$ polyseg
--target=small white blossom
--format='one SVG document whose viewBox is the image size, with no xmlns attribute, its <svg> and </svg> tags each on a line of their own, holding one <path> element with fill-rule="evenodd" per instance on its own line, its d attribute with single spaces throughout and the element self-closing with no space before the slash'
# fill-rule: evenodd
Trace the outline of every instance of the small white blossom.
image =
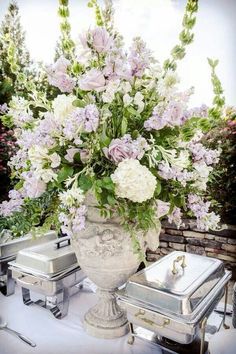
<svg viewBox="0 0 236 354">
<path fill-rule="evenodd" d="M 72 206 L 81 204 L 84 200 L 84 194 L 82 189 L 78 188 L 73 185 L 72 188 L 60 193 L 59 196 L 60 200 L 65 207 L 72 207 Z"/>
<path fill-rule="evenodd" d="M 133 100 L 133 99 L 129 94 L 125 94 L 123 97 L 123 102 L 125 107 L 130 106 L 128 105 L 132 105 L 131 104 Z"/>
</svg>

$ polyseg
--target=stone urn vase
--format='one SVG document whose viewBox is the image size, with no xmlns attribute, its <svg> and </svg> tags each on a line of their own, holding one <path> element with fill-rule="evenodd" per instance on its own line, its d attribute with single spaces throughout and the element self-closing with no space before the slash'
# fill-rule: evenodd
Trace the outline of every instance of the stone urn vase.
<svg viewBox="0 0 236 354">
<path fill-rule="evenodd" d="M 133 251 L 130 235 L 126 233 L 120 224 L 118 219 L 105 219 L 100 217 L 99 211 L 96 207 L 96 203 L 92 198 L 87 201 L 88 212 L 86 224 L 86 229 L 72 237 L 72 245 L 75 251 L 79 264 L 87 276 L 98 286 L 97 290 L 97 294 L 99 298 L 98 303 L 85 314 L 84 321 L 85 328 L 88 333 L 96 337 L 109 339 L 119 337 L 128 333 L 128 322 L 125 314 L 116 301 L 115 290 L 126 282 L 131 275 L 135 273 L 139 265 L 140 261 L 137 254 Z"/>
</svg>

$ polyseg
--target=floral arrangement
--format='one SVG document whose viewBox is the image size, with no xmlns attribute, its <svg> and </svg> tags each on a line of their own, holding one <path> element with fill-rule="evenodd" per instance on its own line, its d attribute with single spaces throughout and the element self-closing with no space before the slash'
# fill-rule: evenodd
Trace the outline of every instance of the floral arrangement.
<svg viewBox="0 0 236 354">
<path fill-rule="evenodd" d="M 14 176 L 18 181 L 14 190 L 10 192 L 10 200 L 2 203 L 0 207 L 2 227 L 11 228 L 16 236 L 35 226 L 60 229 L 69 236 L 76 235 L 86 226 L 86 196 L 92 192 L 95 197 L 102 216 L 107 217 L 119 215 L 122 224 L 130 233 L 136 250 L 141 249 L 135 236 L 137 231 L 142 230 L 144 235 L 151 229 L 159 229 L 161 218 L 166 217 L 180 227 L 183 212 L 195 217 L 199 229 L 214 229 L 218 227 L 219 217 L 211 209 L 211 201 L 203 199 L 206 193 L 208 178 L 219 159 L 219 151 L 205 147 L 201 142 L 202 134 L 201 127 L 209 121 L 209 109 L 204 105 L 199 108 L 188 108 L 188 101 L 193 92 L 192 88 L 183 92 L 178 89 L 179 78 L 176 72 L 176 62 L 185 55 L 185 46 L 193 40 L 192 28 L 194 26 L 197 1 L 188 0 L 183 22 L 184 28 L 180 35 L 180 44 L 174 48 L 169 59 L 161 66 L 141 38 L 134 38 L 129 50 L 125 50 L 121 36 L 114 28 L 112 18 L 113 11 L 110 1 L 102 11 L 95 0 L 91 0 L 88 6 L 96 8 L 97 26 L 80 35 L 73 62 L 62 56 L 47 69 L 49 83 L 59 89 L 60 93 L 53 99 L 37 99 L 27 100 L 21 97 L 13 97 L 5 117 L 15 126 L 15 134 L 19 149 L 9 162 Z M 152 240 L 152 248 L 157 248 L 157 235 L 156 240 Z M 33 112 L 35 105 L 39 110 Z"/>
</svg>

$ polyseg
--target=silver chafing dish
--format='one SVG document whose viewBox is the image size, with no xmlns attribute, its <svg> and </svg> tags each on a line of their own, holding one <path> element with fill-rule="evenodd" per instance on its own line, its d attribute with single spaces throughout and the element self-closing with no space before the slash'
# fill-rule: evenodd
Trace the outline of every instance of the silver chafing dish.
<svg viewBox="0 0 236 354">
<path fill-rule="evenodd" d="M 130 324 L 131 336 L 129 343 L 132 344 L 134 339 L 134 329 L 133 325 L 139 326 L 155 333 L 160 338 L 165 338 L 172 341 L 186 345 L 194 341 L 201 331 L 201 347 L 200 352 L 204 353 L 204 338 L 207 319 L 224 294 L 226 286 L 231 276 L 231 272 L 224 269 L 223 262 L 216 259 L 182 252 L 175 251 L 161 259 L 152 265 L 132 276 L 127 283 L 124 289 L 117 291 L 119 305 L 127 310 L 127 317 Z M 227 300 L 226 296 L 225 306 L 226 311 Z"/>
<path fill-rule="evenodd" d="M 57 234 L 54 230 L 47 233 L 34 236 L 30 235 L 27 235 L 23 237 L 18 238 L 11 240 L 11 234 L 7 230 L 0 236 L 0 290 L 4 295 L 8 296 L 14 293 L 15 289 L 15 282 L 12 278 L 12 273 L 8 266 L 9 262 L 15 260 L 17 252 L 24 248 L 29 247 L 33 245 L 37 245 L 57 238 Z"/>
<path fill-rule="evenodd" d="M 22 295 L 24 304 L 28 305 L 35 304 L 50 310 L 56 318 L 62 318 L 68 313 L 69 297 L 79 291 L 82 286 L 80 283 L 84 280 L 85 276 L 77 262 L 76 256 L 70 245 L 70 237 L 63 237 L 57 240 L 49 242 L 19 251 L 15 261 L 9 263 L 12 272 L 12 276 L 22 288 Z M 31 298 L 30 290 L 38 294 L 43 295 L 43 299 L 33 301 Z"/>
</svg>

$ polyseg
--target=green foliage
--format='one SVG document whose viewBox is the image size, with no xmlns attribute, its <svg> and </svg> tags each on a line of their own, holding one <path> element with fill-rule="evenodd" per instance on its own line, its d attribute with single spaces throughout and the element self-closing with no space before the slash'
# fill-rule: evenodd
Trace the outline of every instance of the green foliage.
<svg viewBox="0 0 236 354">
<path fill-rule="evenodd" d="M 236 173 L 235 175 L 236 167 L 236 112 L 235 108 L 229 107 L 226 110 L 224 119 L 221 119 L 215 127 L 210 130 L 203 140 L 208 147 L 215 149 L 220 149 L 221 153 L 219 162 L 215 167 L 211 176 L 211 178 L 208 184 L 208 194 L 212 199 L 216 201 L 215 208 L 220 214 L 223 222 L 230 224 L 236 224 L 235 214 L 236 216 Z"/>
<path fill-rule="evenodd" d="M 73 62 L 74 61 L 75 49 L 75 44 L 71 36 L 71 26 L 69 22 L 70 13 L 69 10 L 69 1 L 67 0 L 59 0 L 59 3 L 58 14 L 60 18 L 60 28 L 61 34 L 56 46 L 55 53 L 55 60 L 56 60 L 61 56 L 63 56 Z"/>
<path fill-rule="evenodd" d="M 180 44 L 177 45 L 172 49 L 171 54 L 171 58 L 165 61 L 163 66 L 165 70 L 171 69 L 172 70 L 176 70 L 177 66 L 176 60 L 177 61 L 183 59 L 186 53 L 185 47 L 193 42 L 194 36 L 194 35 L 192 31 L 194 26 L 196 22 L 196 18 L 195 15 L 198 10 L 198 0 L 188 0 L 186 5 L 185 12 L 182 23 L 183 30 L 180 32 L 179 36 Z"/>
<path fill-rule="evenodd" d="M 59 229 L 58 222 L 57 212 L 58 206 L 58 201 L 56 195 L 54 191 L 48 191 L 39 198 L 25 200 L 25 202 L 21 210 L 21 211 L 13 213 L 12 217 L 0 217 L 0 232 L 5 229 L 9 229 L 15 237 L 21 236 L 31 231 L 35 228 L 44 227 L 45 231 L 53 228 L 57 230 Z"/>
<path fill-rule="evenodd" d="M 225 98 L 223 95 L 223 90 L 222 85 L 216 73 L 216 68 L 219 62 L 218 60 L 215 60 L 208 58 L 208 62 L 211 68 L 211 80 L 213 88 L 214 96 L 213 101 L 213 105 L 214 105 L 210 111 L 209 114 L 213 121 L 216 121 L 221 119 L 222 113 L 222 108 L 224 107 L 225 103 Z"/>
</svg>

